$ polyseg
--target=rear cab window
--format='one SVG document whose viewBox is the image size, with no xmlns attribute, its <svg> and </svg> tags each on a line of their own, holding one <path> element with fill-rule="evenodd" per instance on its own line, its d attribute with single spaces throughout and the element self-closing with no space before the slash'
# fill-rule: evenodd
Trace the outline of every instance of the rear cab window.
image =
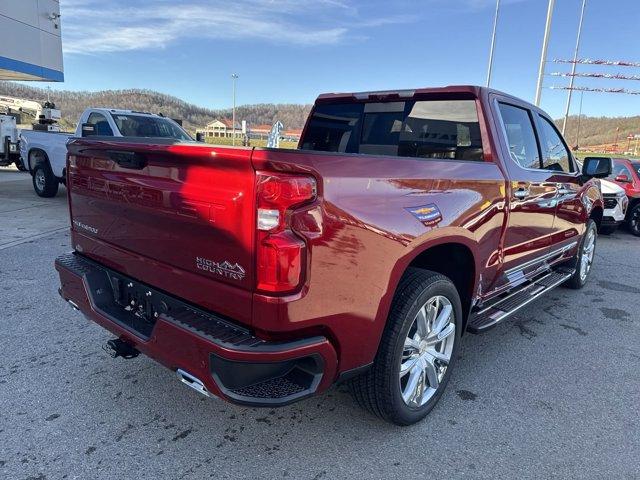
<svg viewBox="0 0 640 480">
<path fill-rule="evenodd" d="M 430 159 L 449 159 L 483 161 L 483 153 L 480 127 L 475 100 L 420 100 L 358 103 L 322 103 L 315 106 L 301 144 L 301 149 L 319 151 L 407 157 Z"/>
<path fill-rule="evenodd" d="M 106 117 L 102 114 L 98 112 L 92 112 L 89 116 L 86 123 L 94 126 L 95 131 L 95 135 L 104 136 L 113 136 L 114 134 L 108 121 Z"/>
<path fill-rule="evenodd" d="M 193 140 L 177 123 L 170 119 L 163 117 L 159 117 L 148 115 L 144 115 L 129 113 L 111 113 L 113 120 L 122 136 L 127 137 L 160 138 L 168 138 L 183 141 Z"/>
</svg>

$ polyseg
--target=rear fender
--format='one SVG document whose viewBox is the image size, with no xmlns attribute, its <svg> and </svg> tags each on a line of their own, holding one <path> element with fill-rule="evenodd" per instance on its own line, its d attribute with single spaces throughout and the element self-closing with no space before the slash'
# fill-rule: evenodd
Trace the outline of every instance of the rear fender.
<svg viewBox="0 0 640 480">
<path fill-rule="evenodd" d="M 414 260 L 420 255 L 430 249 L 441 245 L 452 244 L 460 244 L 465 246 L 472 252 L 474 259 L 474 275 L 472 291 L 472 299 L 475 298 L 479 283 L 480 274 L 482 267 L 478 262 L 479 255 L 477 253 L 478 247 L 477 242 L 470 232 L 464 229 L 455 227 L 450 227 L 435 230 L 425 236 L 418 238 L 408 246 L 411 250 L 397 261 L 391 273 L 386 293 L 381 300 L 379 306 L 375 324 L 378 330 L 377 335 L 377 341 L 380 341 L 390 310 L 396 290 L 402 277 Z"/>
<path fill-rule="evenodd" d="M 31 147 L 28 151 L 26 166 L 30 173 L 33 174 L 33 170 L 35 166 L 41 163 L 48 165 L 50 169 L 51 167 L 50 162 L 47 154 L 42 148 L 36 147 Z"/>
</svg>

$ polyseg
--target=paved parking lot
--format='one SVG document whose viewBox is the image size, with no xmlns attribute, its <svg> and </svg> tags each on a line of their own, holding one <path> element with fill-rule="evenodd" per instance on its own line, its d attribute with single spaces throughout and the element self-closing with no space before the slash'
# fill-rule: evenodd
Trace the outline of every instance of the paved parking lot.
<svg viewBox="0 0 640 480">
<path fill-rule="evenodd" d="M 32 192 L 29 175 L 0 169 L 0 300 L 4 310 L 0 320 L 0 479 L 123 479 L 282 478 L 305 479 L 356 478 L 639 478 L 640 466 L 640 240 L 624 232 L 599 238 L 596 263 L 589 284 L 581 292 L 560 288 L 483 336 L 465 336 L 460 360 L 442 400 L 425 422 L 408 428 L 390 426 L 360 410 L 341 386 L 322 395 L 279 410 L 238 407 L 202 397 L 177 382 L 173 373 L 141 356 L 134 360 L 111 359 L 101 348 L 110 334 L 83 319 L 59 298 L 53 258 L 69 249 L 65 188 L 53 199 L 40 199 Z"/>
</svg>

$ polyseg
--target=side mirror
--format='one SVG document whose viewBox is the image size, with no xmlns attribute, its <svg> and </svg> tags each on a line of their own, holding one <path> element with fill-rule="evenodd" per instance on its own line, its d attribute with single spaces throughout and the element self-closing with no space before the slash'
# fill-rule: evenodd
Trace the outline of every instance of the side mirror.
<svg viewBox="0 0 640 480">
<path fill-rule="evenodd" d="M 205 136 L 203 132 L 196 132 L 196 141 L 199 142 L 205 142 Z"/>
<path fill-rule="evenodd" d="M 620 175 L 616 176 L 614 180 L 617 182 L 624 183 L 630 183 L 631 181 L 631 179 L 625 174 L 618 174 Z"/>
<path fill-rule="evenodd" d="M 586 157 L 583 162 L 582 174 L 586 177 L 593 178 L 605 178 L 610 176 L 612 172 L 612 163 L 611 158 L 605 157 Z"/>
<path fill-rule="evenodd" d="M 82 137 L 92 136 L 96 134 L 95 130 L 95 126 L 92 124 L 84 123 L 86 124 L 82 124 L 81 130 L 82 134 Z"/>
</svg>

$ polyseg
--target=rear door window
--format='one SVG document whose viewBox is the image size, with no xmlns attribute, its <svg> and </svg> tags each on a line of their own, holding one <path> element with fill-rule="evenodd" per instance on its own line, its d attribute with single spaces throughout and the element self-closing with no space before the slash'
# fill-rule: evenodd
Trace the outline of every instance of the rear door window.
<svg viewBox="0 0 640 480">
<path fill-rule="evenodd" d="M 379 102 L 375 103 L 317 106 L 311 119 L 302 144 L 303 149 L 366 154 L 440 159 L 483 160 L 483 153 L 479 121 L 474 100 L 429 100 L 423 101 Z"/>
<path fill-rule="evenodd" d="M 510 155 L 513 161 L 525 168 L 540 169 L 540 156 L 536 137 L 531 117 L 528 110 L 508 104 L 499 103 L 500 114 L 505 128 L 507 141 Z"/>
</svg>

